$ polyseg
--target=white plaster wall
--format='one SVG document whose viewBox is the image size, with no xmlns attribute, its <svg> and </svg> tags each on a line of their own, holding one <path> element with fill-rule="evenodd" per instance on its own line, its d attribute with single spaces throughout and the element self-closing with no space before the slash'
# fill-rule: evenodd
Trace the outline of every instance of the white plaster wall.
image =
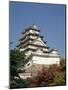
<svg viewBox="0 0 68 90">
<path fill-rule="evenodd" d="M 20 48 L 20 51 L 24 51 L 23 47 L 21 50 Z"/>
<path fill-rule="evenodd" d="M 27 56 L 31 55 L 32 51 L 28 51 L 25 53 Z"/>
<path fill-rule="evenodd" d="M 28 44 L 27 48 L 36 49 L 38 47 L 29 45 Z"/>
<path fill-rule="evenodd" d="M 32 44 L 40 45 L 44 45 L 38 40 L 37 40 Z"/>
<path fill-rule="evenodd" d="M 59 64 L 60 62 L 60 58 L 58 57 L 45 57 L 33 56 L 32 61 L 33 59 L 33 63 L 40 64 L 49 64 L 47 65 L 54 64 Z"/>
<path fill-rule="evenodd" d="M 35 39 L 38 37 L 36 36 L 30 36 L 30 38 Z"/>
<path fill-rule="evenodd" d="M 31 73 L 19 73 L 20 78 L 25 79 L 29 77 L 30 78 L 31 77 Z"/>
</svg>

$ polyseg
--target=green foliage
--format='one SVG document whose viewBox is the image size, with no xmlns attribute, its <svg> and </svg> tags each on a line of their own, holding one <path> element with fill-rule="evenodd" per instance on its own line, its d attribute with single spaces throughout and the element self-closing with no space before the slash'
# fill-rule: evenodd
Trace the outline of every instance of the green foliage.
<svg viewBox="0 0 68 90">
<path fill-rule="evenodd" d="M 13 49 L 15 50 L 10 50 L 10 88 L 19 88 L 23 87 L 21 88 L 29 86 L 28 85 L 27 80 L 22 80 L 19 75 L 19 72 L 22 70 L 19 69 L 21 65 L 22 66 L 24 67 L 24 66 L 27 62 L 27 60 L 25 60 L 25 55 L 21 52 L 19 50 Z M 24 71 L 25 70 L 21 71 L 24 72 Z"/>
<path fill-rule="evenodd" d="M 10 61 L 15 61 L 17 66 L 18 66 L 22 65 L 20 64 L 25 65 L 26 62 L 24 53 L 20 52 L 21 51 L 14 49 L 16 50 L 11 50 L 10 53 Z M 11 63 L 10 62 L 10 64 L 11 64 Z"/>
<path fill-rule="evenodd" d="M 63 77 L 63 73 L 59 72 L 56 72 L 54 77 L 54 81 L 56 84 L 57 85 L 65 85 L 65 79 Z"/>
<path fill-rule="evenodd" d="M 18 68 L 21 66 L 23 66 L 24 68 L 24 66 L 28 61 L 29 60 L 25 60 L 25 55 L 21 52 L 20 51 L 15 49 L 16 50 L 11 50 L 10 53 L 10 88 L 20 88 L 35 87 L 39 87 L 52 86 L 65 85 L 65 81 L 66 83 L 65 78 L 66 80 L 65 74 L 66 70 L 65 72 L 66 68 L 65 60 L 63 59 L 61 59 L 60 64 L 59 66 L 55 64 L 50 66 L 48 67 L 50 68 L 42 67 L 42 70 L 38 72 L 37 76 L 29 78 L 28 78 L 25 80 L 20 78 L 19 76 L 19 72 L 22 72 L 23 74 L 24 70 L 22 71 Z"/>
<path fill-rule="evenodd" d="M 63 57 L 60 62 L 60 66 L 59 67 L 61 68 L 57 69 L 60 71 L 56 72 L 58 71 L 55 71 L 54 76 L 54 81 L 56 84 L 57 85 L 65 85 L 66 83 L 65 79 L 66 80 L 65 72 L 66 74 L 66 66 L 65 59 Z"/>
<path fill-rule="evenodd" d="M 65 71 L 66 67 L 65 59 L 63 57 L 60 62 L 60 66 L 63 71 Z"/>
<path fill-rule="evenodd" d="M 22 79 L 17 79 L 13 80 L 10 82 L 11 86 L 10 87 L 11 89 L 18 88 L 27 88 L 29 84 L 30 83 L 26 80 Z"/>
<path fill-rule="evenodd" d="M 25 55 L 18 50 L 14 49 L 16 50 L 10 50 L 10 77 L 11 79 L 15 79 L 15 77 L 16 77 L 20 78 L 18 74 L 18 68 L 19 68 L 22 62 L 23 66 L 25 65 L 25 58 L 24 57 Z"/>
<path fill-rule="evenodd" d="M 17 87 L 20 88 L 27 88 L 29 84 L 27 81 L 28 80 L 24 80 L 20 79 L 18 80 L 17 81 Z"/>
<path fill-rule="evenodd" d="M 65 70 L 65 65 L 63 61 L 62 63 L 60 66 L 56 65 L 54 65 L 50 66 L 49 71 L 51 71 L 53 74 L 53 83 L 56 85 L 65 85 Z M 62 65 L 63 65 L 64 65 L 63 67 Z"/>
</svg>

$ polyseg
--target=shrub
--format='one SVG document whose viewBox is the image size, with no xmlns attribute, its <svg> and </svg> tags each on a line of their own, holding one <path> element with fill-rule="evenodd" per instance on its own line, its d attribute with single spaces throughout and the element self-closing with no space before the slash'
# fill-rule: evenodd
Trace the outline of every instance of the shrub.
<svg viewBox="0 0 68 90">
<path fill-rule="evenodd" d="M 56 65 L 52 65 L 48 68 L 43 67 L 41 71 L 39 71 L 36 77 L 30 78 L 28 80 L 30 83 L 30 87 L 39 87 L 52 86 L 61 85 L 65 85 L 65 71 L 62 71 L 60 66 Z"/>
<path fill-rule="evenodd" d="M 65 81 L 63 73 L 59 72 L 56 72 L 54 77 L 54 81 L 56 84 L 57 85 L 65 85 Z"/>
<path fill-rule="evenodd" d="M 17 79 L 10 81 L 10 87 L 11 89 L 18 88 L 27 88 L 29 86 L 29 82 L 27 80 L 21 79 Z"/>
</svg>

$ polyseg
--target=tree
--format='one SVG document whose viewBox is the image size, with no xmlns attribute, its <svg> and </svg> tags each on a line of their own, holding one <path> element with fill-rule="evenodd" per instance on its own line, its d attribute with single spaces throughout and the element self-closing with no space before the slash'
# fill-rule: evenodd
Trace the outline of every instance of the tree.
<svg viewBox="0 0 68 90">
<path fill-rule="evenodd" d="M 38 76 L 33 77 L 27 80 L 30 82 L 30 87 L 40 87 L 47 86 L 51 83 L 53 82 L 53 76 L 52 72 L 49 71 L 48 68 L 43 67 L 42 70 L 39 71 L 37 75 Z"/>
<path fill-rule="evenodd" d="M 53 74 L 53 83 L 55 83 L 55 85 L 65 85 L 65 65 L 64 60 L 61 60 L 60 63 L 59 67 L 58 65 L 51 65 L 49 69 L 49 72 L 50 70 Z"/>
<path fill-rule="evenodd" d="M 27 81 L 20 78 L 19 74 L 19 70 L 20 66 L 23 66 L 24 68 L 25 64 L 29 61 L 25 60 L 25 56 L 24 53 L 20 52 L 19 50 L 13 49 L 14 50 L 10 50 L 10 88 L 14 88 L 27 87 Z"/>
<path fill-rule="evenodd" d="M 63 71 L 65 71 L 66 67 L 65 59 L 63 57 L 60 62 L 60 66 Z"/>
<path fill-rule="evenodd" d="M 18 50 L 14 49 L 15 50 L 10 50 L 10 76 L 12 76 L 14 78 L 16 76 L 20 77 L 18 75 L 18 70 L 21 65 L 24 66 L 26 63 L 25 57 L 24 53 L 23 53 Z"/>
<path fill-rule="evenodd" d="M 38 76 L 33 77 L 27 80 L 30 82 L 30 87 L 40 87 L 38 86 L 43 87 L 48 86 L 52 86 L 65 85 L 66 83 L 65 79 L 66 81 L 65 76 L 65 70 L 63 71 L 60 66 L 61 65 L 54 64 L 50 66 L 48 67 L 50 68 L 43 67 L 42 70 L 40 70 L 37 75 Z"/>
<path fill-rule="evenodd" d="M 54 81 L 56 84 L 54 85 L 65 85 L 65 81 L 64 77 L 63 72 L 56 72 L 54 77 Z"/>
</svg>

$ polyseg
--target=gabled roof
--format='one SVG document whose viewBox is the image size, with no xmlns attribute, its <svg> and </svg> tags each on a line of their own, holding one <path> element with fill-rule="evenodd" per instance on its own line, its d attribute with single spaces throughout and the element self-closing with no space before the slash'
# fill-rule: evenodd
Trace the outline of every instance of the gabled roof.
<svg viewBox="0 0 68 90">
<path fill-rule="evenodd" d="M 38 27 L 34 24 L 30 27 L 33 29 L 39 30 L 38 29 Z"/>
<path fill-rule="evenodd" d="M 30 33 L 28 34 L 23 37 L 19 39 L 19 41 L 24 40 L 27 36 L 38 36 L 42 38 L 44 37 L 39 35 L 40 34 L 34 33 Z M 30 38 L 31 37 L 29 37 L 29 38 Z"/>
<path fill-rule="evenodd" d="M 25 31 L 21 33 L 23 34 L 27 31 L 30 30 L 34 30 L 40 32 L 39 28 L 34 24 L 33 25 L 25 29 Z"/>
<path fill-rule="evenodd" d="M 46 45 L 42 39 L 38 37 L 37 39 L 33 40 L 32 44 L 38 44 L 36 45 L 46 46 Z"/>
<path fill-rule="evenodd" d="M 34 52 L 37 54 L 39 53 L 43 54 L 43 50 L 42 52 L 41 48 L 36 48 L 38 49 Z"/>
</svg>

